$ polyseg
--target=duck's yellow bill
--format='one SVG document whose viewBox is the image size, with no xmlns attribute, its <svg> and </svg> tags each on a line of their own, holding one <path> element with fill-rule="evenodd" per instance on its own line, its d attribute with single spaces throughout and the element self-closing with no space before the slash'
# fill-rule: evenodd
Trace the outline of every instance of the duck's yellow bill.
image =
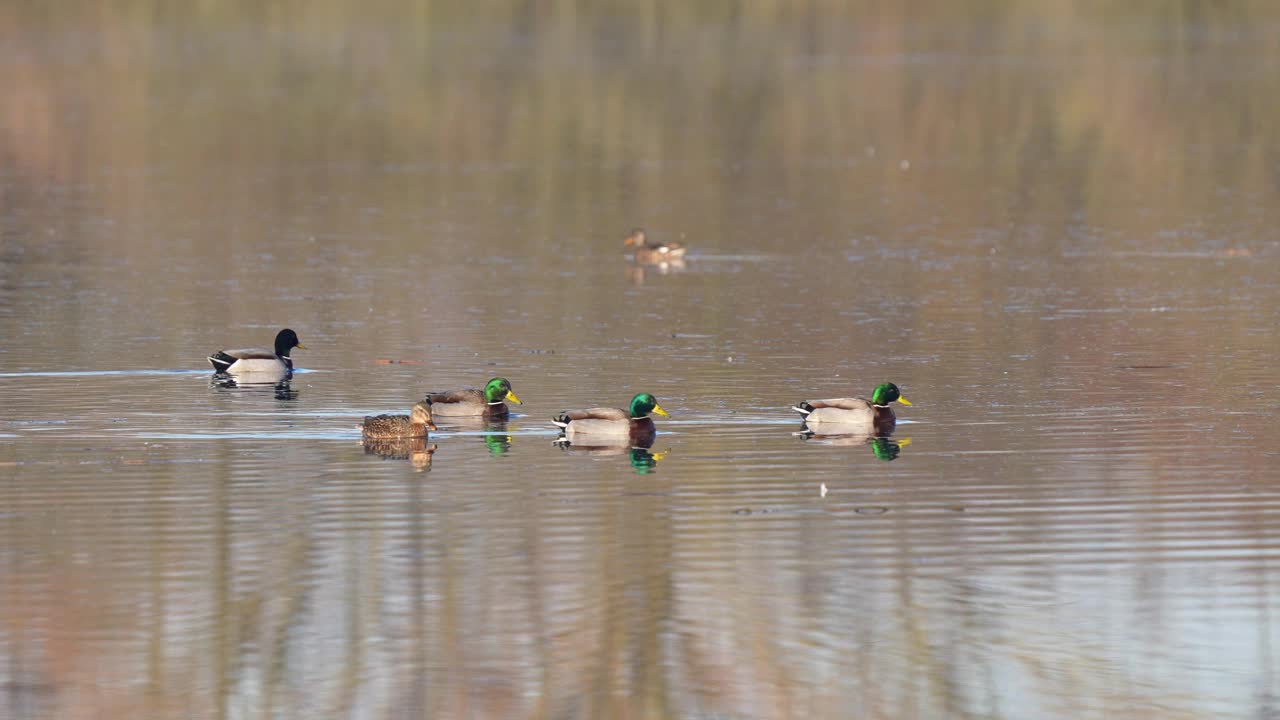
<svg viewBox="0 0 1280 720">
<path fill-rule="evenodd" d="M 669 417 L 669 413 L 658 405 L 655 405 L 652 412 L 656 413 L 664 417 Z"/>
<path fill-rule="evenodd" d="M 307 350 L 306 346 L 301 343 L 298 343 L 295 347 L 298 349 L 302 349 Z"/>
<path fill-rule="evenodd" d="M 907 446 L 912 443 L 912 437 L 907 437 L 900 440 L 893 441 L 901 448 Z"/>
<path fill-rule="evenodd" d="M 522 404 L 522 402 L 516 395 L 513 391 L 508 391 L 505 399 L 515 403 L 516 404 Z"/>
<path fill-rule="evenodd" d="M 902 404 L 908 406 L 912 405 L 912 403 L 904 397 L 900 396 L 897 401 L 901 403 Z"/>
</svg>

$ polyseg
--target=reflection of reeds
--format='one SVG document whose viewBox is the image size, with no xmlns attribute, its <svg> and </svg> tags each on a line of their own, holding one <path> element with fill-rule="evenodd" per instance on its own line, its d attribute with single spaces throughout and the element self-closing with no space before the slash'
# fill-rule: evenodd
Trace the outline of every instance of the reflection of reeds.
<svg viewBox="0 0 1280 720">
<path fill-rule="evenodd" d="M 993 705 L 1026 696 L 1052 717 L 1073 717 L 1081 702 L 1100 716 L 1122 716 L 1133 707 L 1158 707 L 1160 717 L 1210 717 L 1213 698 L 1180 681 L 1216 677 L 1193 665 L 1213 639 L 1196 637 L 1190 647 L 1164 642 L 1164 631 L 1189 634 L 1213 623 L 1238 623 L 1252 633 L 1271 602 L 1267 547 L 1249 560 L 1206 558 L 1186 541 L 1235 533 L 1265 540 L 1269 508 L 1251 496 L 1218 502 L 1209 525 L 1196 528 L 1198 478 L 1187 478 L 1165 510 L 1132 511 L 1130 500 L 1147 495 L 1102 480 L 1073 494 L 1070 507 L 1092 495 L 1135 493 L 1111 519 L 1003 490 L 975 519 L 933 520 L 939 493 L 985 493 L 986 482 L 942 489 L 932 476 L 858 481 L 895 508 L 885 515 L 854 517 L 858 491 L 848 488 L 826 498 L 820 510 L 781 480 L 759 493 L 782 512 L 741 516 L 729 511 L 739 501 L 715 475 L 679 478 L 601 473 L 588 484 L 495 476 L 483 483 L 424 483 L 412 472 L 302 481 L 227 480 L 225 464 L 209 464 L 148 487 L 145 503 L 106 484 L 57 481 L 6 485 L 5 545 L 0 600 L 0 697 L 17 717 L 221 717 L 248 706 L 266 717 L 294 708 L 311 716 L 367 714 L 373 717 L 999 717 Z M 1106 537 L 1111 559 L 1099 565 L 1062 564 L 1044 549 L 1089 542 L 1071 522 Z M 1270 627 L 1257 629 L 1256 647 L 1229 651 L 1235 662 L 1268 657 Z M 1146 565 L 1162 526 L 1180 559 Z M 36 507 L 73 532 L 50 533 L 24 511 Z M 350 450 L 336 443 L 325 467 L 350 462 Z M 1223 578 L 1199 591 L 1183 581 L 1206 573 Z M 1102 601 L 1118 606 L 1104 622 L 1092 616 Z M 1136 564 L 1150 577 L 1127 579 Z M 1109 630 L 1132 617 L 1135 628 Z M 207 485 L 191 472 L 215 476 Z"/>
<path fill-rule="evenodd" d="M 359 3 L 325 2 L 302 13 L 264 11 L 246 2 L 169 6 L 138 0 L 83 9 L 16 4 L 0 9 L 9 61 L 0 66 L 8 102 L 0 104 L 0 154 L 12 183 L 0 202 L 29 209 L 13 219 L 15 238 L 58 238 L 52 247 L 72 259 L 88 244 L 124 253 L 140 276 L 183 278 L 162 292 L 195 304 L 208 289 L 171 270 L 177 263 L 201 267 L 211 278 L 239 277 L 262 246 L 278 251 L 271 282 L 309 292 L 365 297 L 340 238 L 375 238 L 379 252 L 423 257 L 459 251 L 433 236 L 453 220 L 437 198 L 463 209 L 472 238 L 485 238 L 485 253 L 550 258 L 570 266 L 645 217 L 618 217 L 618 208 L 670 208 L 674 194 L 691 196 L 664 221 L 728 243 L 764 219 L 787 232 L 757 232 L 753 251 L 787 250 L 842 227 L 884 243 L 917 226 L 910 244 L 942 251 L 986 231 L 1002 252 L 1029 244 L 1038 254 L 1060 256 L 1064 234 L 1043 227 L 1105 228 L 1146 247 L 1171 228 L 1189 226 L 1274 192 L 1270 69 L 1280 64 L 1280 33 L 1268 33 L 1275 5 L 1253 0 L 1193 12 L 1172 2 L 1133 10 L 1056 1 L 1033 3 L 772 2 L 688 8 L 648 1 L 607 12 L 574 5 L 482 11 L 454 2 L 373 11 Z M 997 262 L 939 299 L 919 299 L 924 317 L 999 301 L 1019 271 Z M 475 302 L 475 280 L 433 275 L 433 308 L 443 316 Z M 116 229 L 110 234 L 79 232 L 62 196 L 40 192 L 52 180 L 80 189 L 74 199 Z M 721 327 L 742 310 L 729 300 L 731 278 L 713 274 L 704 281 L 726 300 L 704 305 L 705 322 Z M 612 290 L 569 286 L 547 307 L 599 307 Z M 420 300 L 408 294 L 377 299 L 391 318 L 420 313 Z M 165 302 L 154 324 L 190 326 L 181 302 Z M 762 210 L 739 200 L 768 197 L 792 204 L 790 212 Z M 231 293 L 224 311 L 235 316 L 255 301 Z M 1074 285 L 1088 281 L 1067 262 L 1056 270 Z M 371 341 L 372 325 L 352 331 L 351 346 Z M 1005 331 L 974 312 L 981 333 Z M 492 208 L 519 206 L 517 218 L 496 217 Z M 157 236 L 185 239 L 152 253 Z M 470 329 L 457 331 L 459 345 L 474 340 Z M 284 263 L 304 253 L 316 263 Z M 376 206 L 378 220 L 355 209 Z M 1129 272 L 1118 262 L 1103 274 Z"/>
<path fill-rule="evenodd" d="M 554 258 L 570 267 L 644 217 L 618 217 L 619 208 L 669 208 L 676 193 L 692 197 L 660 222 L 729 242 L 764 219 L 786 232 L 757 232 L 753 251 L 787 250 L 840 228 L 885 242 L 923 225 L 910 244 L 943 251 L 987 231 L 1001 251 L 1029 245 L 1039 254 L 1060 255 L 1064 232 L 1037 232 L 1044 227 L 1106 228 L 1144 246 L 1156 245 L 1160 233 L 1198 223 L 1274 193 L 1270 69 L 1280 64 L 1280 33 L 1270 33 L 1274 4 L 1252 0 L 1193 13 L 1175 2 L 1132 10 L 1056 1 L 1033 3 L 774 2 L 687 8 L 649 1 L 608 12 L 564 6 L 481 11 L 454 2 L 372 11 L 359 3 L 325 2 L 302 13 L 262 11 L 248 2 L 169 6 L 141 0 L 82 8 L 11 5 L 0 10 L 7 58 L 0 71 L 10 102 L 0 103 L 0 153 L 11 181 L 0 203 L 29 210 L 13 217 L 13 236 L 76 258 L 86 244 L 123 253 L 140 276 L 183 278 L 162 292 L 195 304 L 208 289 L 171 270 L 184 262 L 220 279 L 245 275 L 245 258 L 268 246 L 279 253 L 271 282 L 309 292 L 364 297 L 340 238 L 374 238 L 379 252 L 426 258 L 458 249 L 432 238 L 453 220 L 437 198 L 463 209 L 472 238 L 485 238 L 485 253 Z M 1004 288 L 1024 276 L 998 262 L 938 300 L 919 299 L 924 316 L 1001 301 Z M 475 302 L 475 281 L 436 274 L 432 301 L 443 316 Z M 52 180 L 78 189 L 74 200 L 116 229 L 108 234 L 79 232 L 62 196 L 41 192 Z M 548 307 L 601 306 L 610 289 L 567 287 Z M 392 318 L 420 313 L 419 298 L 379 297 L 378 306 Z M 704 305 L 705 322 L 723 327 L 742 309 L 728 301 Z M 181 302 L 165 302 L 153 324 L 190 326 Z M 794 203 L 790 212 L 761 210 L 738 199 L 767 198 Z M 247 312 L 253 300 L 231 293 L 224 311 Z M 712 274 L 704 282 L 728 297 L 731 278 Z M 371 341 L 373 330 L 360 328 L 348 339 L 353 347 Z M 1067 263 L 1056 270 L 1074 284 L 1087 282 Z M 492 208 L 519 206 L 517 218 L 496 217 Z M 973 313 L 984 334 L 1005 330 Z M 159 236 L 185 239 L 150 253 Z M 459 330 L 456 342 L 469 344 L 473 330 Z M 315 263 L 283 263 L 305 252 Z M 377 207 L 377 220 L 355 208 Z M 1119 262 L 1103 274 L 1128 272 Z"/>
<path fill-rule="evenodd" d="M 396 13 L 370 13 L 358 3 L 328 2 L 304 14 L 259 12 L 248 4 L 165 8 L 151 0 L 107 5 L 95 12 L 3 10 L 22 62 L 6 65 L 4 119 L 3 152 L 29 175 L 71 178 L 93 166 L 127 168 L 154 160 L 156 138 L 164 138 L 164 164 L 177 178 L 203 176 L 202 191 L 175 198 L 183 203 L 252 203 L 268 187 L 227 187 L 213 181 L 222 170 L 264 157 L 300 167 L 338 151 L 362 162 L 429 163 L 447 184 L 465 180 L 455 169 L 501 163 L 529 173 L 545 204 L 611 182 L 624 182 L 642 197 L 660 197 L 670 178 L 629 169 L 648 162 L 677 167 L 686 184 L 731 192 L 735 183 L 788 185 L 816 162 L 855 163 L 865 168 L 833 177 L 832 197 L 856 196 L 872 175 L 892 195 L 953 182 L 948 163 L 975 163 L 987 169 L 989 187 L 1034 188 L 1042 165 L 1078 167 L 1063 213 L 1106 209 L 1113 183 L 1201 205 L 1224 180 L 1264 188 L 1269 162 L 1260 148 L 1277 110 L 1248 78 L 1280 61 L 1280 38 L 1263 30 L 1274 9 L 1260 0 L 1191 16 L 1181 4 L 1158 4 L 1144 12 L 1080 8 L 1074 3 L 948 5 L 940 2 L 929 12 L 891 2 L 774 4 L 681 10 L 650 3 L 616 14 L 508 11 L 483 19 L 467 14 L 460 3 Z M 132 215 L 140 174 L 120 176 L 105 192 L 115 217 Z M 548 224 L 522 233 L 522 243 L 550 238 L 563 213 L 533 214 Z M 422 187 L 380 195 L 412 209 Z M 499 200 L 513 190 L 498 176 L 480 190 Z M 991 209 L 982 188 L 952 188 L 971 195 L 977 212 Z M 902 159 L 930 169 L 926 178 L 898 171 Z M 60 53 L 74 53 L 76 72 L 66 72 Z M 726 176 L 726 164 L 748 159 L 741 172 Z M 122 232 L 118 243 L 146 240 Z M 230 246 L 253 238 L 225 237 Z"/>
</svg>

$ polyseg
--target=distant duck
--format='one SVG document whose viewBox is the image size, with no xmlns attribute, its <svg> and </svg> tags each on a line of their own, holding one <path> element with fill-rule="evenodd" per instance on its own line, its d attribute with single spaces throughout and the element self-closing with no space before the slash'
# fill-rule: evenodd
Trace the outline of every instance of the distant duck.
<svg viewBox="0 0 1280 720">
<path fill-rule="evenodd" d="M 645 231 L 640 228 L 636 228 L 624 239 L 624 247 L 634 247 L 633 255 L 635 262 L 642 264 L 656 265 L 681 260 L 686 252 L 686 248 L 678 243 L 664 243 L 648 240 Z"/>
<path fill-rule="evenodd" d="M 496 377 L 488 382 L 483 390 L 472 388 L 448 392 L 429 393 L 423 401 L 430 407 L 432 416 L 436 418 L 449 417 L 464 417 L 507 418 L 509 411 L 505 401 L 523 404 L 512 390 L 510 382 L 506 378 Z"/>
<path fill-rule="evenodd" d="M 580 410 L 566 411 L 552 421 L 563 430 L 566 438 L 572 442 L 575 438 L 588 441 L 583 443 L 590 445 L 614 445 L 624 440 L 630 445 L 651 446 L 656 429 L 649 413 L 655 413 L 664 417 L 669 417 L 668 413 L 659 406 L 655 397 L 647 393 L 639 393 L 632 399 L 629 410 L 603 407 Z"/>
<path fill-rule="evenodd" d="M 373 416 L 366 416 L 361 426 L 363 439 L 372 440 L 389 440 L 409 438 L 425 438 L 429 435 L 428 430 L 435 430 L 436 426 L 432 420 L 431 407 L 422 401 L 412 407 L 410 415 L 396 415 L 388 414 Z"/>
<path fill-rule="evenodd" d="M 217 373 L 241 374 L 246 373 L 271 373 L 282 374 L 292 371 L 293 363 L 290 354 L 293 348 L 307 349 L 299 341 L 298 337 L 294 331 L 286 328 L 280 331 L 275 338 L 274 351 L 263 348 L 244 348 L 217 351 L 207 358 Z"/>
<path fill-rule="evenodd" d="M 858 397 L 803 401 L 792 409 L 804 416 L 805 426 L 839 426 L 834 432 L 848 433 L 863 432 L 868 434 L 885 435 L 892 432 L 896 424 L 896 417 L 889 403 L 897 401 L 906 406 L 912 405 L 900 392 L 894 383 L 882 383 L 876 387 L 870 400 Z"/>
</svg>

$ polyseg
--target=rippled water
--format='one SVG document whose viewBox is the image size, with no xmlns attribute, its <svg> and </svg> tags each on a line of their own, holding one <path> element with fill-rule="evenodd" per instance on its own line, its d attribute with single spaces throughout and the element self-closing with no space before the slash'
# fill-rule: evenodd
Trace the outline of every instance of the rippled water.
<svg viewBox="0 0 1280 720">
<path fill-rule="evenodd" d="M 1239 44 L 1276 59 L 1275 16 L 1184 18 L 1187 46 L 1151 30 L 1079 17 L 1053 33 L 1045 56 L 1030 51 L 1017 12 L 941 56 L 918 51 L 936 27 L 890 13 L 851 37 L 748 13 L 734 30 L 710 19 L 640 20 L 609 49 L 615 21 L 601 13 L 514 31 L 502 18 L 437 17 L 406 71 L 382 65 L 407 42 L 393 21 L 349 18 L 340 32 L 318 17 L 263 44 L 248 10 L 217 20 L 184 45 L 183 26 L 104 17 L 14 15 L 28 37 L 3 68 L 24 109 L 2 115 L 0 189 L 0 717 L 1193 717 L 1273 717 L 1280 709 L 1275 648 L 1280 645 L 1280 488 L 1274 332 L 1280 300 L 1274 176 L 1275 138 L 1234 121 L 1273 82 L 1239 57 Z M 505 375 L 523 400 L 505 426 L 443 426 L 426 444 L 366 449 L 357 426 L 363 415 L 405 411 L 426 392 L 481 384 Z M 650 451 L 557 447 L 550 418 L 563 409 L 624 403 L 647 390 L 671 413 Z M 795 401 L 870 391 L 889 379 L 912 399 L 890 441 L 796 435 Z M 286 324 L 307 344 L 288 383 L 237 386 L 213 379 L 203 357 L 221 347 L 265 344 Z M 635 223 L 692 247 L 684 268 L 640 268 L 623 256 L 621 238 Z M 1084 101 L 1094 83 L 1139 87 L 1163 78 L 1162 110 L 1145 119 L 1121 97 Z M 688 76 L 666 78 L 662 48 L 696 36 L 714 47 L 688 50 Z M 494 52 L 461 58 L 453 74 L 419 76 L 466 39 Z M 849 99 L 840 68 L 857 71 L 875 113 Z M 1103 71 L 1065 37 L 1123 56 Z M 975 96 L 944 103 L 961 75 Z M 1149 57 L 1114 50 L 1117 37 L 1134 41 Z M 1239 69 L 1226 90 L 1211 68 Z M 875 105 L 911 95 L 927 107 Z M 709 105 L 700 80 L 725 94 Z"/>
</svg>

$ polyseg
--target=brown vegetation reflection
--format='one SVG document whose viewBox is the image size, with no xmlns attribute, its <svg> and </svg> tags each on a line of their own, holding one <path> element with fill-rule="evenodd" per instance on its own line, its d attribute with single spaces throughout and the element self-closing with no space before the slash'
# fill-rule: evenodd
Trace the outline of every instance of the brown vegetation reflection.
<svg viewBox="0 0 1280 720">
<path fill-rule="evenodd" d="M 52 9 L 21 3 L 0 10 L 6 51 L 0 149 L 10 170 L 34 180 L 102 182 L 96 194 L 115 218 L 137 220 L 154 202 L 155 172 L 185 188 L 196 177 L 203 193 L 182 192 L 162 200 L 243 209 L 289 197 L 300 184 L 316 189 L 347 164 L 403 166 L 407 173 L 387 178 L 409 209 L 446 184 L 484 194 L 500 207 L 504 196 L 532 191 L 542 208 L 518 234 L 524 243 L 557 241 L 557 229 L 584 219 L 564 216 L 561 198 L 625 191 L 640 205 L 659 205 L 669 178 L 646 167 L 678 169 L 682 184 L 731 195 L 765 182 L 782 194 L 815 163 L 849 167 L 824 190 L 832 202 L 877 190 L 894 195 L 937 190 L 970 195 L 948 209 L 1010 220 L 1052 202 L 1064 220 L 1082 213 L 1108 225 L 1143 221 L 1132 200 L 1209 209 L 1220 186 L 1274 190 L 1271 93 L 1280 49 L 1272 5 L 1261 0 L 1208 9 L 1185 3 L 1081 10 L 1078 3 L 753 3 L 749 9 L 636 3 L 605 9 L 569 2 L 546 7 L 475 10 L 463 3 L 321 3 L 272 11 L 247 3 L 118 2 Z M 283 175 L 236 183 L 240 169 L 268 160 Z M 956 167 L 981 167 L 984 185 L 955 187 Z M 616 236 L 627 218 L 587 219 Z M 349 198 L 333 197 L 334 221 L 350 213 Z M 255 242 L 251 229 L 225 242 Z M 1065 178 L 1047 167 L 1075 168 Z M 1129 186 L 1123 197 L 1104 191 Z"/>
</svg>

